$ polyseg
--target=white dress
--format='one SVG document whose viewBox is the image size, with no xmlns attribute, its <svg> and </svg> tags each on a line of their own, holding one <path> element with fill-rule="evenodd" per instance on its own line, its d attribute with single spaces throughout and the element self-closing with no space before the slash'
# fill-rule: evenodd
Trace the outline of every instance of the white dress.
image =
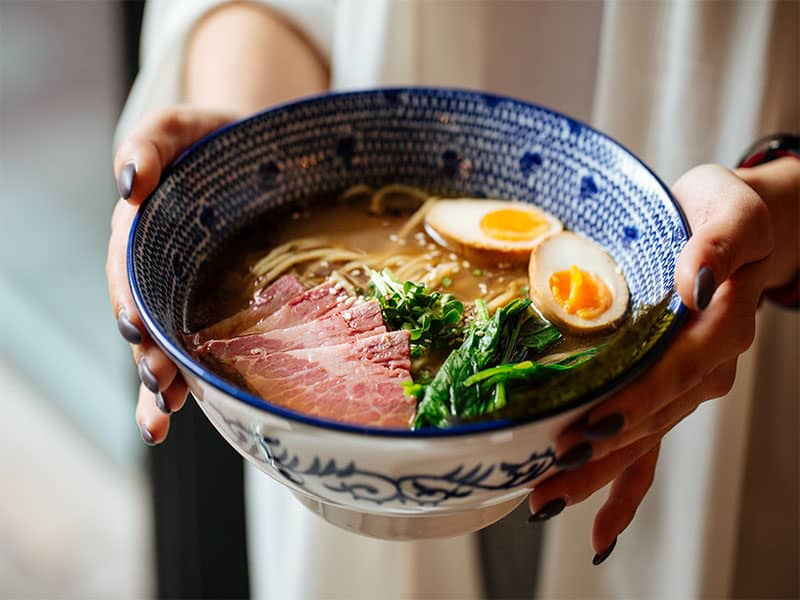
<svg viewBox="0 0 800 600">
<path fill-rule="evenodd" d="M 733 165 L 744 148 L 760 135 L 780 130 L 800 130 L 798 23 L 798 3 L 514 2 L 411 0 L 262 0 L 293 21 L 331 62 L 332 84 L 336 90 L 388 84 L 431 84 L 479 88 L 529 99 L 571 114 L 614 136 L 644 159 L 668 183 L 701 161 Z M 621 535 L 613 556 L 600 568 L 591 566 L 590 524 L 606 493 L 601 492 L 579 506 L 571 507 L 548 525 L 537 594 L 548 598 L 665 598 L 728 597 L 739 594 L 788 596 L 797 593 L 797 533 L 798 315 L 767 306 L 760 311 L 757 342 L 740 361 L 736 386 L 726 398 L 707 403 L 665 438 L 654 484 L 631 526 Z M 248 534 L 253 596 L 259 598 L 481 598 L 478 548 L 474 536 L 421 543 L 382 542 L 356 536 L 332 527 L 301 507 L 289 493 L 253 468 L 247 472 Z M 193 23 L 220 0 L 152 0 L 148 5 L 143 32 L 142 68 L 121 120 L 119 136 L 148 110 L 178 101 L 183 48 Z"/>
</svg>

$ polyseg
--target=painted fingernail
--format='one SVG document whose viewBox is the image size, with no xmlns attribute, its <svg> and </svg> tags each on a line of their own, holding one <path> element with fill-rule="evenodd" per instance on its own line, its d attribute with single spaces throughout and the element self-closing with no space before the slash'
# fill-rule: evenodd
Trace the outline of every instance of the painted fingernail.
<svg viewBox="0 0 800 600">
<path fill-rule="evenodd" d="M 557 498 L 550 501 L 546 504 L 538 511 L 530 516 L 527 521 L 530 523 L 536 523 L 545 521 L 560 514 L 566 506 L 566 501 L 562 498 Z"/>
<path fill-rule="evenodd" d="M 592 564 L 596 566 L 604 562 L 610 555 L 614 549 L 617 542 L 617 538 L 615 537 L 611 544 L 604 550 L 602 552 L 596 553 L 592 560 Z"/>
<path fill-rule="evenodd" d="M 167 415 L 171 415 L 171 411 L 167 408 L 163 394 L 160 392 L 155 393 L 155 404 L 158 409 L 163 413 Z"/>
<path fill-rule="evenodd" d="M 715 290 L 715 281 L 714 274 L 708 266 L 702 266 L 698 272 L 696 277 L 693 294 L 696 307 L 700 310 L 704 310 L 710 302 Z"/>
<path fill-rule="evenodd" d="M 602 440 L 616 435 L 624 427 L 624 416 L 620 413 L 613 413 L 586 427 L 583 433 L 586 438 L 594 440 Z"/>
<path fill-rule="evenodd" d="M 140 430 L 141 436 L 145 444 L 149 446 L 156 446 L 155 441 L 151 433 L 147 427 L 143 422 L 140 426 Z"/>
<path fill-rule="evenodd" d="M 159 393 L 159 388 L 158 381 L 152 373 L 147 363 L 146 358 L 142 358 L 139 363 L 138 368 L 138 372 L 140 379 L 148 390 L 155 394 Z"/>
<path fill-rule="evenodd" d="M 121 170 L 117 181 L 118 191 L 121 198 L 126 200 L 130 198 L 135 178 L 136 170 L 136 165 L 132 162 L 125 164 Z"/>
<path fill-rule="evenodd" d="M 142 344 L 142 335 L 138 328 L 131 322 L 126 313 L 125 309 L 121 309 L 118 314 L 117 321 L 118 329 L 123 338 L 131 344 Z"/>
<path fill-rule="evenodd" d="M 573 470 L 581 466 L 590 460 L 593 452 L 591 443 L 587 442 L 583 442 L 575 446 L 559 457 L 555 458 L 555 465 L 558 469 L 565 470 Z"/>
</svg>

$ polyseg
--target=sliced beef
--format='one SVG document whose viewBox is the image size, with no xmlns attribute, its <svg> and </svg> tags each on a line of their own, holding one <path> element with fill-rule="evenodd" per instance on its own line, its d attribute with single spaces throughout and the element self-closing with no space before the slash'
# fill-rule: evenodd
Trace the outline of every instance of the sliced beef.
<svg viewBox="0 0 800 600">
<path fill-rule="evenodd" d="M 289 300 L 280 308 L 244 331 L 240 331 L 239 335 L 245 335 L 292 327 L 325 315 L 336 309 L 347 308 L 353 303 L 354 298 L 348 296 L 341 284 L 328 280 L 315 287 L 304 291 L 299 295 Z"/>
<path fill-rule="evenodd" d="M 238 334 L 252 327 L 265 318 L 269 316 L 285 305 L 291 300 L 303 294 L 306 290 L 305 286 L 293 275 L 284 275 L 256 294 L 251 304 L 245 309 L 221 321 L 186 338 L 187 343 L 192 346 L 198 346 L 208 340 L 226 338 Z"/>
<path fill-rule="evenodd" d="M 396 331 L 357 338 L 342 344 L 269 353 L 250 352 L 233 357 L 229 363 L 239 372 L 250 387 L 271 403 L 312 415 L 343 422 L 373 426 L 405 428 L 410 425 L 416 406 L 415 399 L 404 394 L 401 383 L 410 379 L 410 339 L 408 331 Z"/>
<path fill-rule="evenodd" d="M 329 281 L 307 290 L 293 276 L 284 276 L 270 286 L 245 310 L 188 338 L 187 342 L 197 355 L 233 375 L 269 402 L 308 414 L 343 422 L 380 427 L 408 428 L 416 410 L 416 400 L 404 394 L 401 383 L 410 379 L 410 334 L 406 331 L 386 332 L 378 302 L 349 297 L 340 284 Z"/>
<path fill-rule="evenodd" d="M 370 335 L 385 332 L 380 306 L 375 300 L 369 301 L 356 301 L 349 308 L 343 303 L 338 305 L 322 317 L 286 328 L 269 330 L 265 332 L 226 339 L 208 341 L 197 350 L 199 355 L 206 354 L 221 362 L 229 362 L 236 356 L 261 353 L 261 354 L 339 344 L 358 336 Z"/>
</svg>

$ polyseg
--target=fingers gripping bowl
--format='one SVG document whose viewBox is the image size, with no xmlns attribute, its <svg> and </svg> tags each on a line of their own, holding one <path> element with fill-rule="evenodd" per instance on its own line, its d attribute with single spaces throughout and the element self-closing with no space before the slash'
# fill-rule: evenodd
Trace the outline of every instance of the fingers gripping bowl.
<svg viewBox="0 0 800 600">
<path fill-rule="evenodd" d="M 512 510 L 536 482 L 553 473 L 553 441 L 558 432 L 603 397 L 624 385 L 655 360 L 681 325 L 686 312 L 672 286 L 676 259 L 688 236 L 688 226 L 666 187 L 633 155 L 608 137 L 563 115 L 538 106 L 478 92 L 446 89 L 412 88 L 325 95 L 278 107 L 227 127 L 196 143 L 171 167 L 137 216 L 130 237 L 128 255 L 130 285 L 143 321 L 154 340 L 176 362 L 204 413 L 229 443 L 248 460 L 293 491 L 306 506 L 337 525 L 370 536 L 405 539 L 456 535 L 484 527 Z M 647 345 L 619 360 L 595 358 L 607 375 L 563 394 L 564 384 L 550 385 L 554 402 L 541 404 L 534 413 L 500 411 L 489 420 L 450 423 L 448 428 L 385 428 L 321 418 L 263 399 L 200 362 L 187 346 L 185 333 L 196 329 L 191 308 L 205 270 L 246 226 L 271 219 L 278 226 L 309 198 L 330 198 L 359 184 L 376 188 L 399 182 L 442 196 L 514 199 L 535 205 L 576 234 L 598 243 L 615 262 L 627 282 L 632 312 L 657 304 L 668 318 L 634 323 L 633 330 L 648 327 Z"/>
</svg>

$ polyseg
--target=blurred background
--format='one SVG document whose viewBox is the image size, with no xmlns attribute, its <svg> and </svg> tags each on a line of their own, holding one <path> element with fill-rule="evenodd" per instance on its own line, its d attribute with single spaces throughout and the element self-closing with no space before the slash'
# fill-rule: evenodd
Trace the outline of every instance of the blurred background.
<svg viewBox="0 0 800 600">
<path fill-rule="evenodd" d="M 135 61 L 141 3 L 108 1 L 0 0 L 0 415 L 0 597 L 46 597 L 107 598 L 152 596 L 154 586 L 150 489 L 143 467 L 144 450 L 133 420 L 136 379 L 127 346 L 118 335 L 106 290 L 104 266 L 111 212 L 117 196 L 111 166 L 111 147 L 114 128 L 136 66 Z"/>
<path fill-rule="evenodd" d="M 214 431 L 191 401 L 171 428 L 170 443 L 150 450 L 142 443 L 133 417 L 138 380 L 127 344 L 119 337 L 107 292 L 104 269 L 110 219 L 117 195 L 112 169 L 112 142 L 117 119 L 138 68 L 138 43 L 144 2 L 116 0 L 0 0 L 0 415 L 0 598 L 232 598 L 248 596 L 241 459 Z"/>
</svg>

